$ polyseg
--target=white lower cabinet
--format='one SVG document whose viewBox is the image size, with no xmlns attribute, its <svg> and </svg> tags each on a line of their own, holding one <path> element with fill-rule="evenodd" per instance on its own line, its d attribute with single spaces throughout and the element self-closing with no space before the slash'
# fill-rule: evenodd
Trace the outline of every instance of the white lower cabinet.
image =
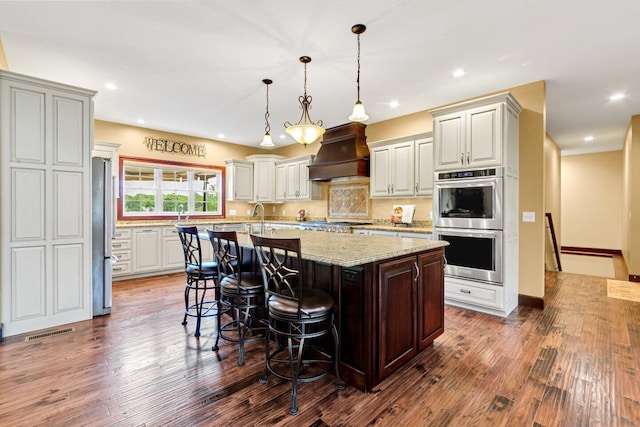
<svg viewBox="0 0 640 427">
<path fill-rule="evenodd" d="M 119 229 L 116 230 L 112 244 L 112 254 L 114 255 L 112 267 L 112 274 L 114 278 L 130 274 L 132 270 L 132 234 L 131 229 Z"/>
<path fill-rule="evenodd" d="M 178 234 L 178 230 L 174 227 L 166 227 L 162 229 L 162 269 L 177 269 L 184 268 L 184 253 L 180 239 Z M 203 241 L 202 244 L 209 243 Z"/>
<path fill-rule="evenodd" d="M 161 257 L 160 248 L 161 228 L 151 228 L 133 229 L 133 272 L 138 273 L 157 271 L 161 269 Z"/>
<path fill-rule="evenodd" d="M 172 226 L 154 226 L 150 227 L 117 227 L 113 244 L 113 253 L 117 259 L 113 264 L 113 276 L 115 279 L 178 272 L 184 270 L 184 254 L 181 242 L 176 228 Z M 212 246 L 208 240 L 202 238 L 201 245 L 203 260 L 212 262 L 213 258 Z M 207 227 L 199 227 L 201 232 Z"/>
<path fill-rule="evenodd" d="M 445 277 L 445 300 L 448 304 L 468 308 L 479 311 L 495 314 L 495 310 L 504 310 L 504 287 L 502 286 L 488 284 L 466 280 L 461 280 L 450 277 Z"/>
</svg>

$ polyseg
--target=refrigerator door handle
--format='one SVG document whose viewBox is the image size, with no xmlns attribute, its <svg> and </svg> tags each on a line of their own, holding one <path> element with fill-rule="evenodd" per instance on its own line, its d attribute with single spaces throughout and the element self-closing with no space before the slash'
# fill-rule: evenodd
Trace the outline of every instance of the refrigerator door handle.
<svg viewBox="0 0 640 427">
<path fill-rule="evenodd" d="M 107 258 L 111 256 L 112 248 L 112 241 L 114 234 L 114 222 L 113 218 L 114 214 L 113 203 L 113 179 L 111 175 L 111 162 L 107 160 L 103 162 L 104 168 L 103 172 L 104 174 L 104 247 L 104 256 Z"/>
</svg>

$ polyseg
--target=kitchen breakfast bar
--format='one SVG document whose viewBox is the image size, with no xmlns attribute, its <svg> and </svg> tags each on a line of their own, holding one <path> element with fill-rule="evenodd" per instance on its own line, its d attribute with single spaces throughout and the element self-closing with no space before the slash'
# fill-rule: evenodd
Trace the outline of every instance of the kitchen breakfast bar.
<svg viewBox="0 0 640 427">
<path fill-rule="evenodd" d="M 295 230 L 274 230 L 268 237 L 285 238 L 300 238 L 307 286 L 324 290 L 334 297 L 337 329 L 340 339 L 340 375 L 345 382 L 363 391 L 369 391 L 380 382 L 430 345 L 444 330 L 444 247 L 447 243 L 442 241 Z M 251 240 L 248 234 L 238 232 L 238 242 L 242 247 L 252 248 Z"/>
</svg>

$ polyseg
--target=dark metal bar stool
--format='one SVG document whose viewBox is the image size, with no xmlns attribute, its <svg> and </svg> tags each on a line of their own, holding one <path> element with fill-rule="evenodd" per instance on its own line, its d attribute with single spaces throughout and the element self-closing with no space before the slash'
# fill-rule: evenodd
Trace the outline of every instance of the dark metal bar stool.
<svg viewBox="0 0 640 427">
<path fill-rule="evenodd" d="M 333 366 L 337 380 L 337 389 L 343 389 L 345 385 L 340 379 L 338 367 L 339 341 L 337 330 L 334 324 L 333 299 L 329 294 L 318 289 L 303 287 L 304 282 L 300 245 L 300 239 L 280 239 L 251 235 L 261 268 L 265 288 L 269 321 L 269 327 L 266 339 L 266 361 L 265 372 L 261 382 L 266 383 L 269 372 L 280 378 L 292 381 L 292 396 L 290 414 L 298 414 L 297 397 L 298 383 L 315 381 L 330 372 Z M 333 357 L 326 355 L 325 349 L 313 345 L 312 339 L 329 334 L 333 336 L 334 349 Z M 272 352 L 270 346 L 271 333 L 275 336 L 276 346 Z M 281 344 L 279 338 L 285 338 L 287 345 Z M 281 356 L 286 349 L 286 357 Z"/>
<path fill-rule="evenodd" d="M 222 324 L 218 334 L 225 340 L 239 343 L 239 354 L 238 365 L 244 365 L 244 342 L 264 339 L 264 335 L 257 335 L 257 331 L 266 327 L 258 312 L 264 305 L 264 288 L 261 275 L 253 271 L 250 257 L 244 257 L 242 251 L 237 242 L 237 235 L 235 231 L 215 231 L 206 229 L 213 248 L 218 269 L 218 281 L 220 288 L 222 305 L 225 306 L 224 312 L 231 314 L 232 320 Z"/>
<path fill-rule="evenodd" d="M 187 325 L 187 317 L 196 317 L 195 338 L 200 336 L 201 318 L 216 316 L 218 330 L 220 324 L 221 308 L 219 294 L 219 288 L 216 283 L 218 268 L 217 263 L 212 261 L 203 261 L 201 247 L 197 227 L 176 225 L 184 252 L 185 262 L 186 285 L 184 294 L 185 304 L 185 313 L 182 325 Z M 214 348 L 218 348 L 219 334 L 218 332 Z"/>
</svg>

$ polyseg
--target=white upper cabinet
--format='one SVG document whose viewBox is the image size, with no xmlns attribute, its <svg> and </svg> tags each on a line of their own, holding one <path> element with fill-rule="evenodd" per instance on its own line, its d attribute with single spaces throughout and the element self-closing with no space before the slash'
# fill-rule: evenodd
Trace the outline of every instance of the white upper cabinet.
<svg viewBox="0 0 640 427">
<path fill-rule="evenodd" d="M 321 186 L 319 182 L 309 180 L 308 166 L 312 163 L 314 156 L 309 156 L 289 159 L 276 162 L 275 171 L 276 199 L 280 201 L 291 200 L 316 200 L 321 198 Z"/>
<path fill-rule="evenodd" d="M 432 137 L 419 139 L 414 142 L 415 146 L 415 196 L 431 196 L 433 192 L 434 164 L 433 147 L 433 138 Z"/>
<path fill-rule="evenodd" d="M 508 160 L 515 157 L 509 151 L 518 149 L 514 145 L 514 138 L 517 145 L 518 116 L 522 108 L 508 92 L 430 111 L 434 119 L 433 125 L 434 141 L 434 166 L 436 171 L 469 168 L 480 168 L 494 166 L 507 165 L 512 163 Z"/>
<path fill-rule="evenodd" d="M 246 157 L 246 160 L 253 162 L 253 186 L 254 194 L 253 201 L 258 202 L 272 202 L 276 200 L 275 189 L 276 185 L 275 168 L 275 162 L 283 159 L 283 156 L 271 155 L 254 155 Z"/>
<path fill-rule="evenodd" d="M 252 201 L 254 197 L 254 191 L 253 162 L 241 160 L 228 160 L 226 163 L 226 170 L 227 190 L 226 199 L 230 201 Z"/>
<path fill-rule="evenodd" d="M 370 171 L 370 187 L 371 197 L 409 197 L 417 195 L 432 195 L 433 179 L 433 166 L 432 139 L 428 134 L 369 143 L 371 167 Z"/>
</svg>

